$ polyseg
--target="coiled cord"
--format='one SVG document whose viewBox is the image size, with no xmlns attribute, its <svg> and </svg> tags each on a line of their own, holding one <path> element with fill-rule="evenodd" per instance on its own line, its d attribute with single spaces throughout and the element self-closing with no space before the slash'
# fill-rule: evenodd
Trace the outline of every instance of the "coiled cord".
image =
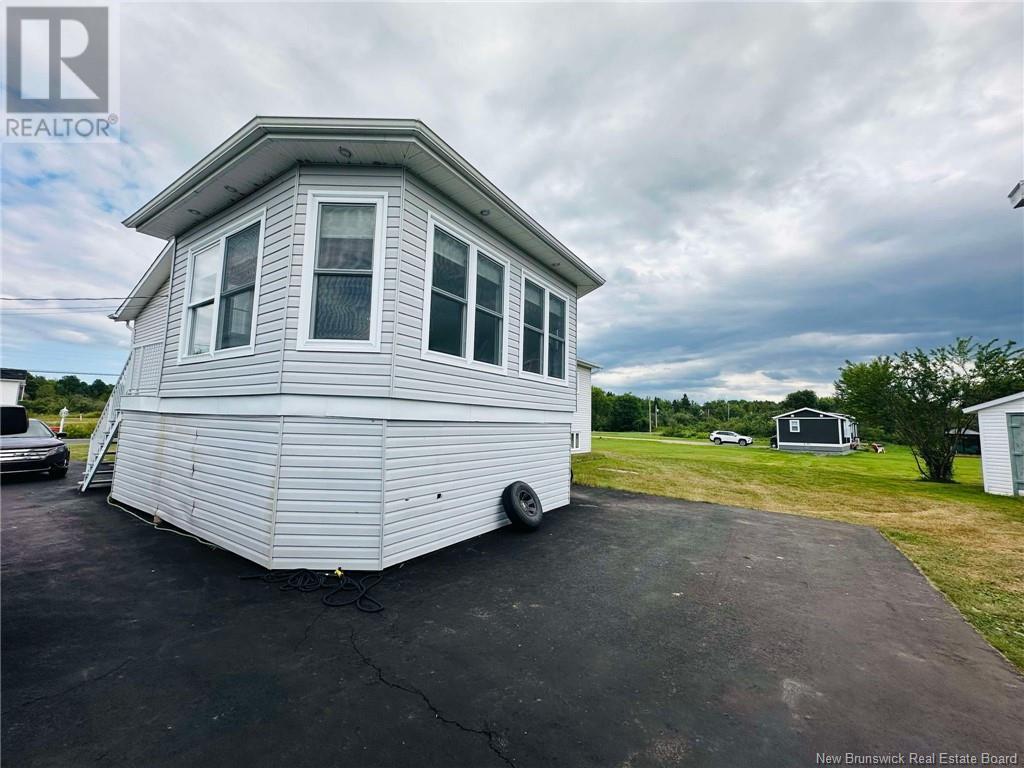
<svg viewBox="0 0 1024 768">
<path fill-rule="evenodd" d="M 368 592 L 383 580 L 382 573 L 369 573 L 357 578 L 350 576 L 339 568 L 332 573 L 300 569 L 294 569 L 241 576 L 242 580 L 259 580 L 268 584 L 280 584 L 279 589 L 283 591 L 315 592 L 324 589 L 331 590 L 322 596 L 321 600 L 324 605 L 330 607 L 341 607 L 353 605 L 362 612 L 373 613 L 384 610 L 383 604 Z"/>
</svg>

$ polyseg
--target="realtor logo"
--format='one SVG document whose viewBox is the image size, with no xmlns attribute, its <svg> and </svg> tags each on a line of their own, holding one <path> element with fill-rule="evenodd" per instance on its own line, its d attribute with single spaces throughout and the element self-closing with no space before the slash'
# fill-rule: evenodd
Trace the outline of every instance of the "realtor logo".
<svg viewBox="0 0 1024 768">
<path fill-rule="evenodd" d="M 109 111 L 110 87 L 108 8 L 104 7 L 7 7 L 7 113 L 101 113 Z"/>
</svg>

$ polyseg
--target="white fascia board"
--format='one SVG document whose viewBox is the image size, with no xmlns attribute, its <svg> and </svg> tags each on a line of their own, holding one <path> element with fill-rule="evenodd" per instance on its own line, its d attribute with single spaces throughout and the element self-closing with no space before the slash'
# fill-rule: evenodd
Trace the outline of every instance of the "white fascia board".
<svg viewBox="0 0 1024 768">
<path fill-rule="evenodd" d="M 503 423 L 571 424 L 574 411 L 555 411 L 385 398 L 309 395 L 241 395 L 237 396 L 181 397 L 123 396 L 120 406 L 122 410 L 159 413 L 277 417 L 282 416 L 367 419 L 411 421 L 434 421 Z"/>
<path fill-rule="evenodd" d="M 974 413 L 988 408 L 993 407 L 1024 399 L 1024 391 L 1006 396 L 962 409 L 964 413 Z"/>
<path fill-rule="evenodd" d="M 454 177 L 478 190 L 488 199 L 490 205 L 501 210 L 585 276 L 594 289 L 604 284 L 605 279 L 531 217 L 420 120 L 406 119 L 317 118 L 257 116 L 250 121 L 137 211 L 123 221 L 124 225 L 145 232 L 146 224 L 172 206 L 185 205 L 192 192 L 215 176 L 240 160 L 249 151 L 265 140 L 281 139 L 322 141 L 327 138 L 340 141 L 353 140 L 405 141 L 431 156 Z M 581 291 L 581 295 L 593 288 Z"/>
<path fill-rule="evenodd" d="M 135 319 L 142 311 L 153 295 L 168 278 L 171 271 L 171 265 L 174 248 L 174 239 L 167 242 L 143 276 L 115 312 L 109 316 L 112 320 L 125 322 Z"/>
</svg>

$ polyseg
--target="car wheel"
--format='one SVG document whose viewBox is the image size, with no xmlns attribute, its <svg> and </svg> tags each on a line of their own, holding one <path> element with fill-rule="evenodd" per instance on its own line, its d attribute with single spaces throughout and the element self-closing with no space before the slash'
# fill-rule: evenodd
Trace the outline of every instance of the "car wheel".
<svg viewBox="0 0 1024 768">
<path fill-rule="evenodd" d="M 49 470 L 49 474 L 52 479 L 59 479 L 63 478 L 67 475 L 68 471 L 68 467 L 54 467 Z"/>
<path fill-rule="evenodd" d="M 740 439 L 738 442 L 739 446 L 745 446 L 747 445 L 747 441 L 743 439 Z"/>
<path fill-rule="evenodd" d="M 543 513 L 540 499 L 530 486 L 523 482 L 517 481 L 508 486 L 502 493 L 502 502 L 504 510 L 509 519 L 516 528 L 523 530 L 536 530 L 541 524 Z"/>
<path fill-rule="evenodd" d="M 717 445 L 721 445 L 722 443 L 722 439 L 718 437 L 714 438 L 714 443 Z"/>
</svg>

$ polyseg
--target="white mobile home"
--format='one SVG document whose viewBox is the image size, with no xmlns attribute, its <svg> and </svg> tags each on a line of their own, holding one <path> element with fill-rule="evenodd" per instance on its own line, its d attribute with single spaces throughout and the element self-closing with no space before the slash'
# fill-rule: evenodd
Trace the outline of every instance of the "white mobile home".
<svg viewBox="0 0 1024 768">
<path fill-rule="evenodd" d="M 1012 395 L 965 408 L 964 413 L 976 413 L 978 418 L 983 479 L 985 492 L 1002 495 L 1024 495 L 1024 391 Z"/>
<path fill-rule="evenodd" d="M 576 384 L 576 410 L 573 416 L 571 427 L 571 445 L 572 453 L 590 453 L 592 445 L 592 371 L 599 369 L 597 365 L 578 359 L 577 363 Z"/>
<path fill-rule="evenodd" d="M 507 521 L 501 506 L 501 491 L 516 480 L 533 486 L 546 512 L 569 502 L 570 427 L 576 406 L 576 302 L 604 280 L 418 120 L 255 118 L 124 222 L 167 243 L 114 319 L 132 322 L 133 351 L 93 439 L 83 488 L 106 479 L 114 499 L 150 513 L 266 567 L 379 569 L 499 527 Z"/>
</svg>

